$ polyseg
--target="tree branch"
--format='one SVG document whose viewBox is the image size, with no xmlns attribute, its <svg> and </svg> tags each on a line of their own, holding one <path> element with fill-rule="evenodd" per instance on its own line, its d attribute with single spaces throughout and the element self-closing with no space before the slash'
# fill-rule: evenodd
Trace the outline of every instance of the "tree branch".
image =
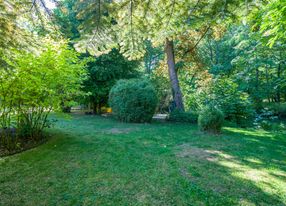
<svg viewBox="0 0 286 206">
<path fill-rule="evenodd" d="M 186 55 L 190 52 L 194 50 L 199 44 L 201 41 L 205 36 L 211 27 L 211 24 L 209 24 L 209 25 L 206 29 L 202 35 L 193 47 L 184 52 L 183 57 L 185 57 L 185 55 Z"/>
</svg>

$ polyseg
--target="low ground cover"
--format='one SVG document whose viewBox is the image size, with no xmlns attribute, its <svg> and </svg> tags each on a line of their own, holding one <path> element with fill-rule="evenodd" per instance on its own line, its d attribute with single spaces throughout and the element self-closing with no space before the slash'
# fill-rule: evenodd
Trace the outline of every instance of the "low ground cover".
<svg viewBox="0 0 286 206">
<path fill-rule="evenodd" d="M 140 124 L 133 124 L 121 123 L 109 118 L 79 115 L 75 115 L 70 119 L 59 119 L 54 128 L 47 131 L 51 137 L 47 143 L 35 148 L 16 155 L 0 159 L 0 205 L 38 205 L 173 205 L 286 205 L 286 143 L 285 134 L 251 129 L 243 129 L 224 127 L 221 135 L 210 135 L 200 132 L 196 125 L 164 123 Z"/>
</svg>

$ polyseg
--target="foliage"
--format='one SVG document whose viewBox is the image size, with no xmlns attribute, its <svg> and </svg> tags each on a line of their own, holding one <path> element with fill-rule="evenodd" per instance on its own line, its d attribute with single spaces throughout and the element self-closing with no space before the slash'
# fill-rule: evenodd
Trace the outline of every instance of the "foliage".
<svg viewBox="0 0 286 206">
<path fill-rule="evenodd" d="M 264 106 L 264 102 L 271 104 L 274 102 L 281 103 L 285 101 L 285 97 L 286 86 L 284 78 L 286 74 L 284 69 L 285 65 L 285 45 L 276 43 L 272 48 L 265 46 L 257 33 L 250 31 L 248 25 L 242 25 L 238 26 L 232 26 L 228 27 L 226 32 L 219 38 L 214 38 L 214 31 L 210 31 L 199 47 L 196 53 L 196 65 L 184 60 L 184 68 L 181 72 L 180 77 L 187 107 L 192 110 L 199 110 L 203 106 L 211 103 L 216 105 L 221 108 L 225 115 L 227 120 L 232 121 L 235 125 L 244 126 L 251 126 L 254 116 L 255 111 L 259 112 Z"/>
<path fill-rule="evenodd" d="M 274 112 L 272 107 L 267 107 L 259 112 L 256 116 L 254 126 L 255 124 L 256 128 L 261 128 L 267 131 L 281 131 L 285 130 L 285 123 L 282 122 L 284 121 L 280 121 L 278 117 L 279 113 L 278 114 L 275 110 Z"/>
<path fill-rule="evenodd" d="M 138 61 L 129 61 L 122 56 L 116 49 L 114 49 L 107 54 L 104 54 L 95 58 L 94 60 L 89 62 L 87 66 L 88 78 L 84 81 L 83 86 L 83 90 L 89 94 L 88 101 L 93 104 L 94 113 L 97 113 L 96 108 L 106 105 L 108 101 L 108 96 L 111 88 L 113 87 L 117 80 L 124 78 L 124 79 L 133 78 L 139 75 L 138 69 Z"/>
<path fill-rule="evenodd" d="M 286 32 L 285 34 L 286 24 L 286 2 L 283 0 L 270 0 L 267 4 L 263 5 L 262 8 L 255 13 L 257 14 L 252 17 L 254 22 L 254 29 L 260 28 L 259 29 L 260 33 L 265 37 L 268 39 L 268 44 L 271 48 L 275 43 L 276 41 L 280 41 L 285 42 L 286 38 Z"/>
<path fill-rule="evenodd" d="M 76 53 L 67 47 L 65 42 L 60 42 L 56 44 L 47 39 L 45 46 L 42 51 L 38 54 L 23 51 L 19 52 L 15 51 L 13 58 L 5 59 L 9 66 L 5 68 L 1 68 L 0 83 L 0 109 L 1 113 L 0 128 L 9 130 L 12 128 L 16 128 L 16 134 L 1 135 L 2 145 L 7 146 L 11 149 L 17 144 L 17 138 L 26 138 L 36 140 L 41 139 L 43 130 L 47 125 L 47 116 L 52 110 L 56 110 L 60 108 L 61 104 L 67 102 L 75 96 L 79 94 L 80 85 L 85 73 L 83 69 L 84 63 L 80 63 Z M 9 141 L 13 138 L 13 144 Z"/>
<path fill-rule="evenodd" d="M 270 104 L 269 104 L 265 107 L 267 107 L 271 110 L 272 110 L 274 114 L 278 116 L 280 118 L 286 118 L 286 103 L 272 103 Z"/>
<path fill-rule="evenodd" d="M 13 55 L 10 53 L 11 49 L 19 48 L 24 46 L 27 41 L 26 34 L 27 36 L 27 31 L 21 29 L 21 22 L 17 16 L 17 14 L 23 12 L 23 8 L 21 8 L 21 6 L 20 2 L 12 0 L 7 1 L 1 0 L 0 1 L 0 55 L 0 68 L 3 67 L 7 66 L 7 64 L 4 59 L 5 59 L 4 55 L 5 56 Z M 30 44 L 32 41 L 32 34 L 30 37 Z M 26 4 L 24 0 L 22 6 Z"/>
<path fill-rule="evenodd" d="M 151 42 L 150 41 L 146 41 L 145 44 L 145 52 L 146 52 L 143 59 L 145 67 L 145 73 L 150 74 L 159 66 L 161 60 L 163 59 L 164 55 L 164 51 L 162 47 L 153 47 Z"/>
<path fill-rule="evenodd" d="M 79 1 L 76 5 L 78 16 L 81 21 L 81 38 L 75 46 L 78 51 L 89 51 L 90 53 L 98 55 L 108 51 L 112 48 L 117 47 L 123 55 L 130 59 L 138 59 L 144 56 L 146 52 L 146 41 L 152 44 L 151 46 L 156 47 L 165 46 L 166 59 L 168 63 L 168 68 L 172 90 L 173 99 L 175 103 L 175 107 L 184 111 L 183 97 L 177 75 L 177 70 L 175 62 L 175 52 L 174 48 L 181 35 L 188 33 L 193 34 L 195 33 L 199 35 L 189 35 L 192 41 L 183 53 L 188 53 L 196 47 L 200 40 L 212 25 L 216 24 L 220 21 L 225 21 L 230 19 L 238 13 L 237 8 L 243 10 L 246 8 L 245 1 L 239 0 L 224 1 L 218 0 L 209 1 L 205 0 L 201 1 L 178 1 L 166 2 L 165 0 L 135 1 L 130 0 L 116 1 L 98 1 L 100 2 L 88 1 Z"/>
<path fill-rule="evenodd" d="M 131 79 L 129 80 L 119 80 L 113 88 L 111 89 L 109 97 L 109 102 L 113 112 L 118 119 L 125 122 L 150 122 L 154 114 L 157 104 L 157 98 L 155 90 L 151 83 L 147 80 L 141 79 Z"/>
<path fill-rule="evenodd" d="M 123 0 L 125 1 L 102 1 L 99 3 L 92 1 L 79 1 L 75 7 L 78 13 L 78 17 L 81 21 L 81 41 L 78 43 L 77 48 L 87 50 L 92 53 L 101 53 L 102 51 L 114 46 L 113 40 L 119 43 L 121 52 L 128 57 L 135 58 L 142 57 L 145 52 L 144 40 L 149 40 L 152 44 L 157 45 L 165 44 L 166 37 L 176 40 L 178 36 L 190 30 L 205 29 L 206 24 L 212 24 L 217 20 L 226 19 L 235 14 L 237 8 L 245 9 L 244 1 L 239 0 L 235 0 L 223 2 L 219 0 L 215 0 L 211 2 L 207 1 L 190 1 L 186 2 L 182 1 L 165 3 L 167 2 L 163 0 L 137 1 Z M 192 15 L 190 18 L 190 12 Z"/>
<path fill-rule="evenodd" d="M 172 122 L 178 122 L 193 123 L 191 124 L 197 123 L 198 119 L 198 113 L 196 112 L 191 112 L 193 111 L 186 112 L 178 110 L 177 111 L 176 109 L 171 112 L 170 112 L 168 120 Z"/>
<path fill-rule="evenodd" d="M 198 123 L 200 130 L 209 132 L 217 134 L 218 132 L 219 134 L 223 125 L 224 119 L 224 115 L 222 111 L 213 106 L 205 106 L 200 112 L 198 119 Z"/>
<path fill-rule="evenodd" d="M 224 114 L 226 119 L 239 125 L 244 127 L 247 126 L 251 126 L 254 116 L 255 111 L 249 98 L 248 94 L 241 91 L 239 91 L 237 84 L 228 79 L 219 79 L 214 81 L 213 85 L 211 89 L 211 98 L 209 101 L 217 105 L 221 109 Z"/>
<path fill-rule="evenodd" d="M 78 26 L 80 25 L 80 21 L 76 18 L 77 13 L 73 9 L 77 0 L 64 0 L 66 1 L 61 1 L 61 6 L 54 9 L 54 21 L 56 25 L 58 25 L 61 32 L 65 37 L 70 39 L 72 42 L 72 44 L 74 40 L 80 37 Z"/>
</svg>

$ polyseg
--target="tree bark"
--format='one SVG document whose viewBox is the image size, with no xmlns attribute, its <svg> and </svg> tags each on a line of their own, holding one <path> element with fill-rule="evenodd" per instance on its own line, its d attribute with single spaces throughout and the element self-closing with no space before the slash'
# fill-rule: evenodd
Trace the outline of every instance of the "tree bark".
<svg viewBox="0 0 286 206">
<path fill-rule="evenodd" d="M 94 115 L 98 114 L 98 105 L 94 100 L 93 105 L 93 113 Z"/>
<path fill-rule="evenodd" d="M 281 87 L 280 89 L 280 84 L 281 70 L 281 64 L 280 62 L 277 69 L 277 73 L 278 83 L 276 95 L 277 95 L 277 102 L 280 103 L 281 99 L 280 91 Z"/>
<path fill-rule="evenodd" d="M 179 83 L 177 72 L 175 66 L 174 48 L 174 44 L 172 40 L 170 41 L 168 38 L 166 39 L 165 50 L 167 57 L 168 70 L 172 88 L 173 95 L 173 99 L 174 99 L 176 106 L 175 104 L 176 109 L 184 111 L 184 106 L 183 101 L 182 94 Z"/>
</svg>

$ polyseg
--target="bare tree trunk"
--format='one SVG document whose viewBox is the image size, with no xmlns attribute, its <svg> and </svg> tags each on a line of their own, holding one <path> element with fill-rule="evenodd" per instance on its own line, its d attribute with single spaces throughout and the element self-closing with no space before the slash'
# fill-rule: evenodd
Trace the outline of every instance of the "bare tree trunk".
<svg viewBox="0 0 286 206">
<path fill-rule="evenodd" d="M 183 103 L 182 94 L 179 83 L 177 72 L 175 66 L 174 47 L 174 42 L 167 39 L 166 40 L 165 50 L 167 57 L 168 69 L 169 75 L 171 82 L 173 94 L 173 98 L 175 102 L 176 106 L 176 110 L 177 109 L 184 111 L 184 107 Z"/>
<path fill-rule="evenodd" d="M 269 70 L 268 66 L 266 66 L 266 70 L 264 71 L 266 71 L 266 75 L 267 89 L 267 95 L 268 103 L 272 102 L 271 101 L 271 98 L 270 95 L 271 97 L 269 89 L 270 88 L 269 79 L 269 74 L 268 70 Z"/>
<path fill-rule="evenodd" d="M 281 70 L 281 64 L 280 62 L 277 69 L 277 73 L 278 83 L 276 95 L 277 95 L 277 102 L 280 103 L 281 97 L 280 93 L 281 87 L 280 86 L 281 82 L 280 84 Z"/>
<path fill-rule="evenodd" d="M 98 114 L 98 105 L 94 100 L 93 105 L 93 113 L 94 115 Z"/>
</svg>

